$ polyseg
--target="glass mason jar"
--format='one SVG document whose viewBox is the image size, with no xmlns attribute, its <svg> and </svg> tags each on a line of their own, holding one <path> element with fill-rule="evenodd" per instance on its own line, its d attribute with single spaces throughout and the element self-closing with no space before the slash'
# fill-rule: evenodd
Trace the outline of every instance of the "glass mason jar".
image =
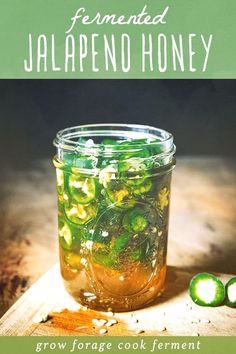
<svg viewBox="0 0 236 354">
<path fill-rule="evenodd" d="M 166 262 L 170 193 L 170 186 L 172 170 L 175 164 L 174 154 L 175 148 L 172 135 L 166 131 L 152 127 L 139 125 L 105 124 L 93 124 L 64 129 L 58 133 L 54 141 L 57 151 L 54 161 L 57 177 L 58 205 L 58 220 L 61 272 L 67 291 L 79 302 L 91 308 L 104 310 L 125 311 L 139 308 L 152 301 L 163 291 L 166 273 Z"/>
</svg>

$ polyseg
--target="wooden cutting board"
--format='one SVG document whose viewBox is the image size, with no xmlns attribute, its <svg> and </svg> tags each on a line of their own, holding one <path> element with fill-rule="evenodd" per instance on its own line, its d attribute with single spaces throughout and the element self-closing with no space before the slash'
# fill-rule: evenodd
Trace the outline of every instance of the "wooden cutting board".
<svg viewBox="0 0 236 354">
<path fill-rule="evenodd" d="M 6 313 L 0 320 L 0 334 L 5 336 L 22 335 L 36 336 L 45 335 L 49 336 L 64 335 L 100 335 L 99 331 L 101 328 L 92 323 L 92 319 L 116 319 L 118 323 L 110 327 L 103 326 L 107 331 L 106 335 L 178 335 L 236 335 L 236 309 L 230 308 L 223 305 L 215 308 L 201 307 L 194 304 L 189 297 L 187 289 L 189 281 L 194 274 L 169 266 L 167 279 L 166 290 L 162 296 L 153 304 L 145 308 L 134 312 L 118 313 L 114 314 L 94 311 L 84 308 L 77 304 L 65 291 L 62 282 L 59 272 L 59 266 L 55 265 L 26 292 Z M 43 323 L 35 323 L 35 320 L 43 313 L 49 314 L 49 319 Z M 224 274 L 216 274 L 221 278 L 224 283 L 232 276 Z"/>
</svg>

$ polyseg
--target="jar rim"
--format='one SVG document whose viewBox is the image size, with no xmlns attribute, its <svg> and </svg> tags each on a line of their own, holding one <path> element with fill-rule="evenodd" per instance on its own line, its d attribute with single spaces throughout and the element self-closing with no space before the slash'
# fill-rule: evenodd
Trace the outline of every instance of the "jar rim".
<svg viewBox="0 0 236 354">
<path fill-rule="evenodd" d="M 53 143 L 57 148 L 69 151 L 80 151 L 88 148 L 87 141 L 78 141 L 79 138 L 84 137 L 91 139 L 97 137 L 129 137 L 132 141 L 132 145 L 129 147 L 128 141 L 124 149 L 116 150 L 115 145 L 110 144 L 106 144 L 105 148 L 111 153 L 128 151 L 130 152 L 140 150 L 140 143 L 136 145 L 134 143 L 134 139 L 147 138 L 147 142 L 142 144 L 142 149 L 146 146 L 158 146 L 162 147 L 162 154 L 174 154 L 175 150 L 175 147 L 173 143 L 173 135 L 165 130 L 147 125 L 134 124 L 108 123 L 100 123 L 98 124 L 90 124 L 74 126 L 61 130 L 57 133 Z M 92 150 L 98 152 L 101 150 L 102 144 L 93 142 L 91 146 Z M 103 147 L 103 154 L 104 152 L 104 145 Z"/>
</svg>

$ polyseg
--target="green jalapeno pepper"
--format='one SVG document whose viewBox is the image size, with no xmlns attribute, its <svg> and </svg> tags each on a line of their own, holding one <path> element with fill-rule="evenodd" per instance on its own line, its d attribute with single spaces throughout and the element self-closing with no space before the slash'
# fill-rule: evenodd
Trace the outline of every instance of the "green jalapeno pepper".
<svg viewBox="0 0 236 354">
<path fill-rule="evenodd" d="M 123 227 L 127 230 L 133 232 L 143 232 L 147 227 L 149 223 L 145 212 L 139 207 L 137 207 L 126 213 L 123 219 Z"/>
<path fill-rule="evenodd" d="M 133 184 L 132 191 L 135 196 L 143 196 L 141 195 L 146 194 L 152 191 L 153 187 L 153 183 L 150 179 L 146 179 L 142 184 L 134 185 Z"/>
<path fill-rule="evenodd" d="M 63 194 L 64 190 L 64 173 L 60 168 L 56 168 L 57 185 L 57 190 L 59 195 Z"/>
<path fill-rule="evenodd" d="M 131 208 L 135 205 L 135 201 L 131 193 L 131 192 L 125 184 L 121 182 L 116 180 L 111 180 L 113 181 L 110 181 L 107 188 L 106 187 L 106 192 L 110 200 L 117 206 L 124 209 Z"/>
<path fill-rule="evenodd" d="M 106 244 L 110 242 L 113 235 L 119 233 L 119 229 L 122 222 L 122 214 L 119 210 L 118 212 L 115 207 L 110 207 L 110 208 L 103 210 L 95 225 L 94 224 L 94 229 L 89 232 L 93 234 L 90 236 L 91 240 L 102 243 Z M 105 205 L 106 209 L 107 205 Z"/>
<path fill-rule="evenodd" d="M 213 275 L 208 273 L 199 273 L 193 277 L 190 283 L 189 288 L 189 292 L 190 296 L 195 303 L 202 306 L 218 306 L 224 301 L 225 297 L 225 287 L 219 279 Z"/>
<path fill-rule="evenodd" d="M 130 158 L 124 159 L 124 157 L 122 156 L 120 157 L 120 161 L 118 161 L 118 170 L 120 173 L 125 172 L 141 171 L 144 169 L 146 169 L 146 165 L 147 161 L 144 161 L 142 156 L 139 156 L 138 157 L 138 153 L 134 154 L 134 156 L 131 155 L 131 152 L 130 154 Z M 140 155 L 143 154 L 145 154 L 145 152 L 140 152 Z"/>
<path fill-rule="evenodd" d="M 81 240 L 82 235 L 82 231 L 79 229 L 74 227 L 63 219 L 64 218 L 59 217 L 58 221 L 59 227 L 59 240 L 60 244 L 64 250 L 71 250 L 75 247 L 79 245 Z"/>
<path fill-rule="evenodd" d="M 133 249 L 132 250 L 130 254 L 130 258 L 134 261 L 141 261 L 141 262 L 145 260 L 146 259 L 146 255 L 148 246 L 148 241 L 145 241 L 137 246 Z"/>
<path fill-rule="evenodd" d="M 74 203 L 71 203 L 65 204 L 64 208 L 67 219 L 72 222 L 72 223 L 81 225 L 85 224 L 92 219 L 96 217 L 97 210 L 96 205 L 95 205 L 91 203 L 88 205 L 83 204 L 79 204 L 72 202 Z"/>
<path fill-rule="evenodd" d="M 111 233 L 110 233 L 107 231 L 99 229 L 100 230 L 90 230 L 89 236 L 88 236 L 91 241 L 99 243 L 104 244 L 108 244 L 110 242 L 111 238 Z"/>
<path fill-rule="evenodd" d="M 98 158 L 94 156 L 89 155 L 87 156 L 79 155 L 74 162 L 74 164 L 72 168 L 71 167 L 72 172 L 76 174 L 81 172 L 81 170 L 89 170 L 96 169 L 96 168 L 98 164 Z"/>
<path fill-rule="evenodd" d="M 94 252 L 93 255 L 93 260 L 94 262 L 106 267 L 110 268 L 115 266 L 117 263 L 117 259 L 116 255 L 112 252 L 106 249 L 101 249 L 97 252 Z"/>
<path fill-rule="evenodd" d="M 64 153 L 63 157 L 63 161 L 65 169 L 67 169 L 74 165 L 74 161 L 75 161 L 77 155 L 75 154 L 77 153 L 72 152 L 74 153 L 69 152 L 68 153 Z"/>
<path fill-rule="evenodd" d="M 63 169 L 69 172 L 71 171 L 75 173 L 77 173 L 81 172 L 81 169 L 87 169 L 89 170 L 95 168 L 98 162 L 98 158 L 92 154 L 86 155 L 79 154 L 78 152 L 68 152 L 63 155 Z"/>
<path fill-rule="evenodd" d="M 236 277 L 233 277 L 227 282 L 226 287 L 226 305 L 230 307 L 236 307 Z"/>
<path fill-rule="evenodd" d="M 121 234 L 116 238 L 112 249 L 113 249 L 114 252 L 118 253 L 122 251 L 126 246 L 128 243 L 130 239 L 130 234 L 128 232 L 124 232 Z"/>
<path fill-rule="evenodd" d="M 73 199 L 77 202 L 81 204 L 87 204 L 89 203 L 95 198 L 96 194 L 96 186 L 95 181 L 93 178 L 83 177 L 79 175 L 71 174 L 70 175 L 68 179 L 68 187 L 69 193 Z"/>
<path fill-rule="evenodd" d="M 119 144 L 119 142 L 113 139 L 109 138 L 104 138 L 101 143 L 101 145 L 115 145 Z"/>
</svg>

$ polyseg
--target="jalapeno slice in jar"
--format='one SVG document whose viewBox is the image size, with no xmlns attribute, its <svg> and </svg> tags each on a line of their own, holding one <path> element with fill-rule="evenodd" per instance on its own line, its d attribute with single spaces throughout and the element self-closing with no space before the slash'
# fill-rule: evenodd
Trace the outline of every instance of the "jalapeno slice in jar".
<svg viewBox="0 0 236 354">
<path fill-rule="evenodd" d="M 125 172 L 142 171 L 140 170 L 146 169 L 146 162 L 142 156 L 131 156 L 130 158 L 126 159 L 122 159 L 122 156 L 118 164 L 118 169 L 120 173 Z"/>
<path fill-rule="evenodd" d="M 74 165 L 74 161 L 76 158 L 76 154 L 74 153 L 64 153 L 63 156 L 63 162 L 66 169 L 67 169 Z"/>
<path fill-rule="evenodd" d="M 123 219 L 123 227 L 127 230 L 133 232 L 142 232 L 147 228 L 149 223 L 146 214 L 140 207 L 137 207 L 132 210 L 126 213 Z"/>
<path fill-rule="evenodd" d="M 111 238 L 111 236 L 109 232 L 108 231 L 104 231 L 100 229 L 96 230 L 92 230 L 93 232 L 89 234 L 88 235 L 88 239 L 93 240 L 91 241 L 99 243 L 103 244 L 106 244 L 110 242 Z"/>
<path fill-rule="evenodd" d="M 130 190 L 125 184 L 120 181 L 114 180 L 112 180 L 108 185 L 107 189 L 106 187 L 106 192 L 111 202 L 112 202 L 117 206 L 123 209 L 125 209 L 132 208 L 135 204 L 136 202 L 133 197 Z"/>
<path fill-rule="evenodd" d="M 146 179 L 142 184 L 136 185 L 133 186 L 132 191 L 133 192 L 135 196 L 143 196 L 141 195 L 146 194 L 152 191 L 153 187 L 153 183 L 150 179 Z"/>
<path fill-rule="evenodd" d="M 103 248 L 101 248 L 94 252 L 93 253 L 93 261 L 96 263 L 109 268 L 114 267 L 117 263 L 117 258 L 114 252 L 112 252 L 109 248 L 105 247 Z"/>
<path fill-rule="evenodd" d="M 113 139 L 109 138 L 105 138 L 101 141 L 101 145 L 115 145 L 119 144 L 119 142 Z"/>
<path fill-rule="evenodd" d="M 83 169 L 87 170 L 91 170 L 96 169 L 98 162 L 98 158 L 94 156 L 88 155 L 79 155 L 76 160 L 72 168 L 71 169 L 73 173 L 80 173 Z"/>
<path fill-rule="evenodd" d="M 236 277 L 233 277 L 227 282 L 226 287 L 226 305 L 230 307 L 236 307 Z"/>
<path fill-rule="evenodd" d="M 67 222 L 62 218 L 61 217 L 58 219 L 59 233 L 59 242 L 61 246 L 64 250 L 71 250 L 79 244 L 80 244 L 80 236 L 81 238 L 80 230 L 76 228 L 75 228 Z"/>
<path fill-rule="evenodd" d="M 121 176 L 125 183 L 129 186 L 138 186 L 142 184 L 147 178 L 149 175 L 146 171 L 142 171 L 138 172 L 138 171 L 136 172 L 126 173 L 122 173 Z"/>
<path fill-rule="evenodd" d="M 68 179 L 68 188 L 70 196 L 77 202 L 81 204 L 87 204 L 89 203 L 95 198 L 96 194 L 96 184 L 94 179 L 92 178 L 87 177 L 83 177 L 79 175 L 71 174 Z"/>
<path fill-rule="evenodd" d="M 57 190 L 59 195 L 62 195 L 64 190 L 64 173 L 60 168 L 56 168 L 56 172 L 57 184 Z"/>
<path fill-rule="evenodd" d="M 65 204 L 64 208 L 66 216 L 71 222 L 77 224 L 82 225 L 86 223 L 91 220 L 91 219 L 96 217 L 97 210 L 96 205 L 95 205 L 91 203 L 87 205 L 82 204 L 68 203 L 70 204 Z"/>
<path fill-rule="evenodd" d="M 146 171 L 139 171 L 141 172 L 136 171 L 138 172 L 128 173 L 122 173 L 121 176 L 122 179 L 127 186 L 130 187 L 133 194 L 138 197 L 149 192 L 154 189 L 153 188 L 153 182 L 152 182 L 150 173 Z"/>
<path fill-rule="evenodd" d="M 146 255 L 148 247 L 148 242 L 146 239 L 146 241 L 138 245 L 133 249 L 132 250 L 130 254 L 130 258 L 134 261 L 141 261 L 141 262 L 145 260 L 146 259 Z"/>
<path fill-rule="evenodd" d="M 199 273 L 193 277 L 190 283 L 189 288 L 189 292 L 190 296 L 194 302 L 198 305 L 203 306 L 218 306 L 224 301 L 225 297 L 225 288 L 222 282 L 218 278 L 211 274 L 207 273 Z"/>
<path fill-rule="evenodd" d="M 124 232 L 121 234 L 116 238 L 112 249 L 113 249 L 114 252 L 118 253 L 122 251 L 126 246 L 128 243 L 130 239 L 130 234 L 128 232 Z"/>
<path fill-rule="evenodd" d="M 94 226 L 93 230 L 90 230 L 90 239 L 94 241 L 95 242 L 106 244 L 110 242 L 112 237 L 117 234 L 119 233 L 119 229 L 122 222 L 122 214 L 121 212 L 116 210 L 116 208 L 112 207 L 110 208 L 106 208 L 102 210 L 102 214 L 98 217 Z"/>
<path fill-rule="evenodd" d="M 107 254 L 95 254 L 93 258 L 95 262 L 96 263 L 97 263 L 103 266 L 108 267 L 109 267 L 109 268 L 114 266 L 115 265 L 117 261 L 115 260 L 113 255 Z"/>
</svg>

